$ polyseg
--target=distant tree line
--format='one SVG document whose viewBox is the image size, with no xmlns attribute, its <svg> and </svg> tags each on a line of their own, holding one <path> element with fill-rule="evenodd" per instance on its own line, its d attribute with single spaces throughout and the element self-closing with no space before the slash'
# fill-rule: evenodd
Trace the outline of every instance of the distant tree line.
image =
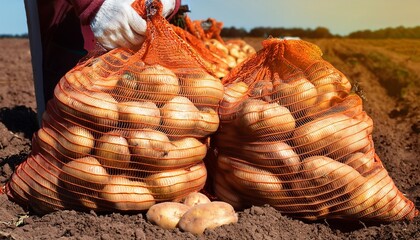
<svg viewBox="0 0 420 240">
<path fill-rule="evenodd" d="M 373 31 L 369 30 L 358 31 L 350 33 L 348 36 L 350 38 L 368 38 L 372 39 L 391 38 L 420 38 L 420 26 L 408 28 L 400 26 L 401 27 L 390 28 L 386 28 Z"/>
<path fill-rule="evenodd" d="M 28 38 L 28 34 L 26 33 L 22 34 L 0 34 L 0 38 Z"/>
<path fill-rule="evenodd" d="M 222 37 L 266 37 L 270 36 L 275 37 L 289 37 L 294 36 L 292 37 L 309 38 L 326 38 L 339 37 L 338 35 L 334 35 L 330 33 L 329 29 L 322 27 L 318 27 L 314 29 L 290 28 L 284 28 L 262 27 L 257 27 L 252 29 L 248 32 L 242 28 L 238 29 L 234 27 L 230 27 L 228 28 L 223 28 L 221 33 Z"/>
<path fill-rule="evenodd" d="M 257 27 L 250 30 L 249 32 L 242 28 L 228 27 L 223 28 L 221 33 L 222 37 L 235 37 L 239 38 L 244 37 L 263 37 L 265 38 L 269 36 L 276 37 L 286 37 L 315 38 L 334 38 L 338 37 L 359 38 L 378 38 L 376 39 L 385 38 L 420 38 L 420 26 L 416 27 L 408 28 L 404 27 L 388 28 L 376 30 L 366 30 L 353 32 L 348 35 L 344 36 L 339 35 L 335 35 L 330 32 L 328 28 L 322 27 L 318 27 L 314 29 L 292 28 L 284 28 L 280 27 L 276 28 L 270 27 Z"/>
</svg>

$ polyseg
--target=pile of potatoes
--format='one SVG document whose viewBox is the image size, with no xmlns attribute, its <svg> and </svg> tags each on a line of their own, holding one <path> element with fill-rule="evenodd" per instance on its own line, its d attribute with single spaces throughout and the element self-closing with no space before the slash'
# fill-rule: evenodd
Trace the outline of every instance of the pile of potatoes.
<svg viewBox="0 0 420 240">
<path fill-rule="evenodd" d="M 180 203 L 176 202 L 166 202 L 153 205 L 146 214 L 147 219 L 151 222 L 165 229 L 174 229 L 178 227 L 182 230 L 196 234 L 202 234 L 207 229 L 213 229 L 220 226 L 238 222 L 238 216 L 233 207 L 226 202 L 216 201 L 211 202 L 207 196 L 201 193 L 193 192 L 186 196 Z"/>
<path fill-rule="evenodd" d="M 101 211 L 135 211 L 146 210 L 156 203 L 166 201 L 179 201 L 188 194 L 202 189 L 207 178 L 207 172 L 203 160 L 207 152 L 208 137 L 218 129 L 219 121 L 217 111 L 219 102 L 223 97 L 223 87 L 220 80 L 203 71 L 180 73 L 156 64 L 150 66 L 140 61 L 126 65 L 133 53 L 121 51 L 108 53 L 99 58 L 90 60 L 82 66 L 67 73 L 56 86 L 54 93 L 54 99 L 48 102 L 47 110 L 43 117 L 42 126 L 33 138 L 33 150 L 30 157 L 19 167 L 8 185 L 8 191 L 17 201 L 30 205 L 36 212 L 45 213 L 60 209 L 92 210 Z"/>
<path fill-rule="evenodd" d="M 219 50 L 217 53 L 222 60 L 228 65 L 229 69 L 236 67 L 239 63 L 243 62 L 246 58 L 256 53 L 255 49 L 244 41 L 239 39 L 235 39 L 229 40 L 223 43 L 216 39 L 203 40 L 206 46 L 212 46 Z"/>
<path fill-rule="evenodd" d="M 300 56 L 303 60 L 296 59 L 291 53 L 294 47 L 305 48 L 296 43 L 290 44 L 281 40 L 269 40 L 264 44 L 265 48 L 254 57 L 246 62 L 246 67 L 238 69 L 226 78 L 225 93 L 219 109 L 220 127 L 213 139 L 216 160 L 213 166 L 213 183 L 216 196 L 239 209 L 253 205 L 270 204 L 282 212 L 296 217 L 314 220 L 324 218 L 340 218 L 390 221 L 413 218 L 417 214 L 413 204 L 397 189 L 375 153 L 372 138 L 373 122 L 362 109 L 362 101 L 357 95 L 350 93 L 351 85 L 344 75 L 320 58 L 309 65 L 305 64 L 305 56 Z M 249 66 L 255 66 L 254 72 L 249 72 Z M 310 53 L 310 48 L 301 51 Z"/>
</svg>

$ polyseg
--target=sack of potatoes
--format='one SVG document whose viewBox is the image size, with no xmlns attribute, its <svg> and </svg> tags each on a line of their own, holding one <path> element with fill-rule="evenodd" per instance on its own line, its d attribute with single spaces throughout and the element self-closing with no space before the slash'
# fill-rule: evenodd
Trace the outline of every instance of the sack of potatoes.
<svg viewBox="0 0 420 240">
<path fill-rule="evenodd" d="M 281 212 L 299 218 L 313 220 L 330 218 L 355 219 L 386 222 L 413 218 L 419 214 L 414 204 L 397 189 L 375 152 L 372 137 L 373 121 L 363 110 L 362 101 L 359 96 L 351 92 L 351 84 L 345 76 L 322 58 L 322 53 L 318 47 L 307 42 L 299 40 L 283 40 L 274 38 L 263 41 L 264 48 L 231 71 L 223 80 L 225 93 L 219 108 L 220 128 L 213 138 L 215 161 L 210 161 L 209 174 L 213 179 L 214 192 L 218 198 L 231 204 L 237 209 L 257 205 L 270 204 Z"/>
<path fill-rule="evenodd" d="M 116 49 L 97 57 L 91 58 L 81 63 L 66 74 L 55 87 L 54 98 L 49 101 L 42 122 L 42 126 L 33 137 L 33 147 L 30 156 L 19 166 L 6 186 L 6 192 L 10 198 L 40 214 L 63 209 L 71 209 L 83 211 L 94 210 L 98 212 L 125 211 L 143 211 L 160 202 L 169 201 L 179 201 L 192 192 L 196 192 L 202 189 L 207 179 L 207 172 L 203 160 L 207 152 L 207 138 L 217 130 L 219 125 L 218 105 L 223 97 L 224 88 L 221 82 L 206 65 L 199 55 L 184 41 L 178 37 L 169 24 L 158 12 L 148 19 L 147 38 L 139 50 Z M 154 1 L 156 9 L 159 9 L 160 2 Z"/>
</svg>

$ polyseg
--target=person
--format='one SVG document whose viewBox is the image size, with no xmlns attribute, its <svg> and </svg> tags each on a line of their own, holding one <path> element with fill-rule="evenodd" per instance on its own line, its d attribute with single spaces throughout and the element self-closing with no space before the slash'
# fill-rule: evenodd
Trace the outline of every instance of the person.
<svg viewBox="0 0 420 240">
<path fill-rule="evenodd" d="M 38 123 L 41 127 L 43 113 L 47 102 L 53 97 L 54 88 L 63 75 L 72 68 L 89 52 L 99 47 L 106 51 L 120 47 L 132 47 L 141 45 L 146 31 L 146 22 L 131 6 L 135 0 L 35 0 L 24 0 L 28 26 L 32 59 L 32 64 L 37 106 Z M 163 15 L 168 19 L 175 15 L 181 4 L 181 0 L 161 0 L 163 7 Z"/>
</svg>

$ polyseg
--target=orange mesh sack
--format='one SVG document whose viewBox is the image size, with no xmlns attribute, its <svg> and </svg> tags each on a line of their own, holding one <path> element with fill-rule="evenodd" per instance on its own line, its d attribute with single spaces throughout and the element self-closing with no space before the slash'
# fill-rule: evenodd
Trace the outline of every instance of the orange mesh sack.
<svg viewBox="0 0 420 240">
<path fill-rule="evenodd" d="M 179 200 L 191 192 L 198 191 L 204 186 L 208 174 L 202 161 L 207 151 L 207 137 L 216 131 L 219 124 L 218 105 L 223 96 L 223 86 L 220 80 L 214 76 L 194 49 L 179 37 L 168 23 L 160 14 L 161 2 L 155 2 L 150 7 L 146 40 L 139 51 L 135 52 L 124 49 L 116 49 L 96 58 L 92 58 L 77 66 L 65 75 L 56 86 L 53 99 L 48 102 L 47 110 L 43 117 L 42 128 L 33 136 L 33 149 L 27 160 L 18 167 L 6 187 L 6 191 L 10 198 L 33 209 L 36 213 L 45 213 L 61 209 L 108 211 L 144 211 L 157 202 Z"/>
<path fill-rule="evenodd" d="M 187 31 L 179 27 L 172 25 L 173 30 L 177 33 L 177 35 L 194 48 L 195 51 L 204 59 L 205 65 L 213 71 L 216 77 L 221 78 L 225 77 L 228 73 L 230 68 L 222 56 L 219 55 L 211 49 L 206 46 L 205 43 L 195 36 Z"/>
<path fill-rule="evenodd" d="M 255 49 L 243 40 L 237 39 L 232 39 L 225 42 L 220 35 L 222 30 L 223 24 L 222 22 L 217 22 L 214 18 L 210 18 L 206 20 L 198 20 L 192 21 L 187 15 L 185 18 L 186 30 L 203 42 L 206 47 L 214 54 L 223 60 L 228 66 L 228 71 L 229 70 L 235 67 L 249 56 L 255 53 Z"/>
<path fill-rule="evenodd" d="M 360 219 L 378 221 L 388 221 L 411 219 L 419 214 L 413 203 L 406 198 L 396 187 L 375 152 L 371 136 L 373 125 L 372 121 L 363 110 L 361 98 L 350 92 L 351 86 L 347 78 L 330 64 L 322 59 L 319 48 L 307 42 L 290 40 L 268 39 L 263 42 L 264 48 L 233 70 L 223 81 L 225 85 L 225 94 L 219 109 L 220 127 L 214 138 L 216 159 L 208 171 L 214 179 L 213 185 L 216 196 L 239 209 L 253 205 L 269 204 L 283 213 L 300 218 L 313 220 L 327 218 Z"/>
</svg>

